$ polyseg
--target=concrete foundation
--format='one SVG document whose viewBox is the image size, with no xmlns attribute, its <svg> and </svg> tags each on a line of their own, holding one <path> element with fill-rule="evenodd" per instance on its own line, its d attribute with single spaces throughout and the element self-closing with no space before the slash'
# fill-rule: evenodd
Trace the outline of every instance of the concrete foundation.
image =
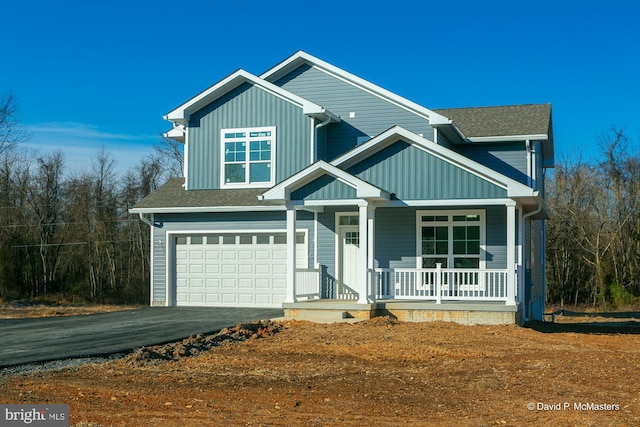
<svg viewBox="0 0 640 427">
<path fill-rule="evenodd" d="M 509 324 L 520 324 L 520 314 L 517 306 L 500 303 L 476 303 L 452 301 L 440 304 L 430 301 L 389 301 L 366 304 L 359 304 L 354 302 L 330 300 L 319 300 L 315 301 L 283 304 L 285 318 L 318 322 L 324 323 L 333 322 L 364 320 L 379 316 L 391 316 L 401 321 L 416 322 L 441 321 L 453 322 L 466 325 L 482 324 L 486 325 Z"/>
</svg>

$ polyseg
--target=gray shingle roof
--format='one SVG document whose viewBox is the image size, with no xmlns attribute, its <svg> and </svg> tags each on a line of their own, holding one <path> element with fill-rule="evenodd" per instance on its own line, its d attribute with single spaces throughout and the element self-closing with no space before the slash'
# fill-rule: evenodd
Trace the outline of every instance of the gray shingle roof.
<svg viewBox="0 0 640 427">
<path fill-rule="evenodd" d="M 177 208 L 195 208 L 202 207 L 235 206 L 241 207 L 246 206 L 276 206 L 272 203 L 258 200 L 257 196 L 264 192 L 266 188 L 259 189 L 211 190 L 195 190 L 185 191 L 183 186 L 184 182 L 184 178 L 172 178 L 166 183 L 134 205 L 132 209 Z"/>
<path fill-rule="evenodd" d="M 551 131 L 551 104 L 525 104 L 521 105 L 441 109 L 434 109 L 435 112 L 453 120 L 464 135 L 471 138 L 478 137 L 522 135 L 534 135 L 543 134 L 548 135 Z"/>
</svg>

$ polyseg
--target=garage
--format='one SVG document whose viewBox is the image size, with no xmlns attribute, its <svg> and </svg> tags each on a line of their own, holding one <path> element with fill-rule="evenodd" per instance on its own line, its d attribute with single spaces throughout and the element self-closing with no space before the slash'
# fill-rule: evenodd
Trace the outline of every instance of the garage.
<svg viewBox="0 0 640 427">
<path fill-rule="evenodd" d="M 179 306 L 224 306 L 247 307 L 279 307 L 286 297 L 286 231 L 275 232 L 234 232 L 179 235 L 175 235 L 175 304 Z M 296 263 L 299 268 L 306 268 L 308 263 L 308 255 L 305 232 L 298 232 L 296 238 Z"/>
</svg>

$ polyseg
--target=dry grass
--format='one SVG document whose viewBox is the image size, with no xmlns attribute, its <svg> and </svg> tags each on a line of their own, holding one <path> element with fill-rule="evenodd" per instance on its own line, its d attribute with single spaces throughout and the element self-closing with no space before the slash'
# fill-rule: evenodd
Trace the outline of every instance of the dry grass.
<svg viewBox="0 0 640 427">
<path fill-rule="evenodd" d="M 38 304 L 32 305 L 27 305 L 19 303 L 0 304 L 0 319 L 35 318 L 80 315 L 129 310 L 139 308 L 139 306 L 107 305 L 75 305 L 71 306 L 61 305 L 63 306 Z"/>
</svg>

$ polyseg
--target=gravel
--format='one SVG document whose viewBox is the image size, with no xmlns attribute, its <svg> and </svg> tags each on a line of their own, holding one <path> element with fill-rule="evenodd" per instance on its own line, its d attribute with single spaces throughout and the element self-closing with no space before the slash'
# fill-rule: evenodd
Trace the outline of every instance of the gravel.
<svg viewBox="0 0 640 427">
<path fill-rule="evenodd" d="M 99 364 L 120 359 L 131 353 L 118 353 L 102 357 L 95 357 L 73 358 L 58 360 L 47 362 L 26 364 L 7 367 L 0 369 L 0 381 L 12 376 L 35 374 L 76 368 L 88 364 Z"/>
</svg>

